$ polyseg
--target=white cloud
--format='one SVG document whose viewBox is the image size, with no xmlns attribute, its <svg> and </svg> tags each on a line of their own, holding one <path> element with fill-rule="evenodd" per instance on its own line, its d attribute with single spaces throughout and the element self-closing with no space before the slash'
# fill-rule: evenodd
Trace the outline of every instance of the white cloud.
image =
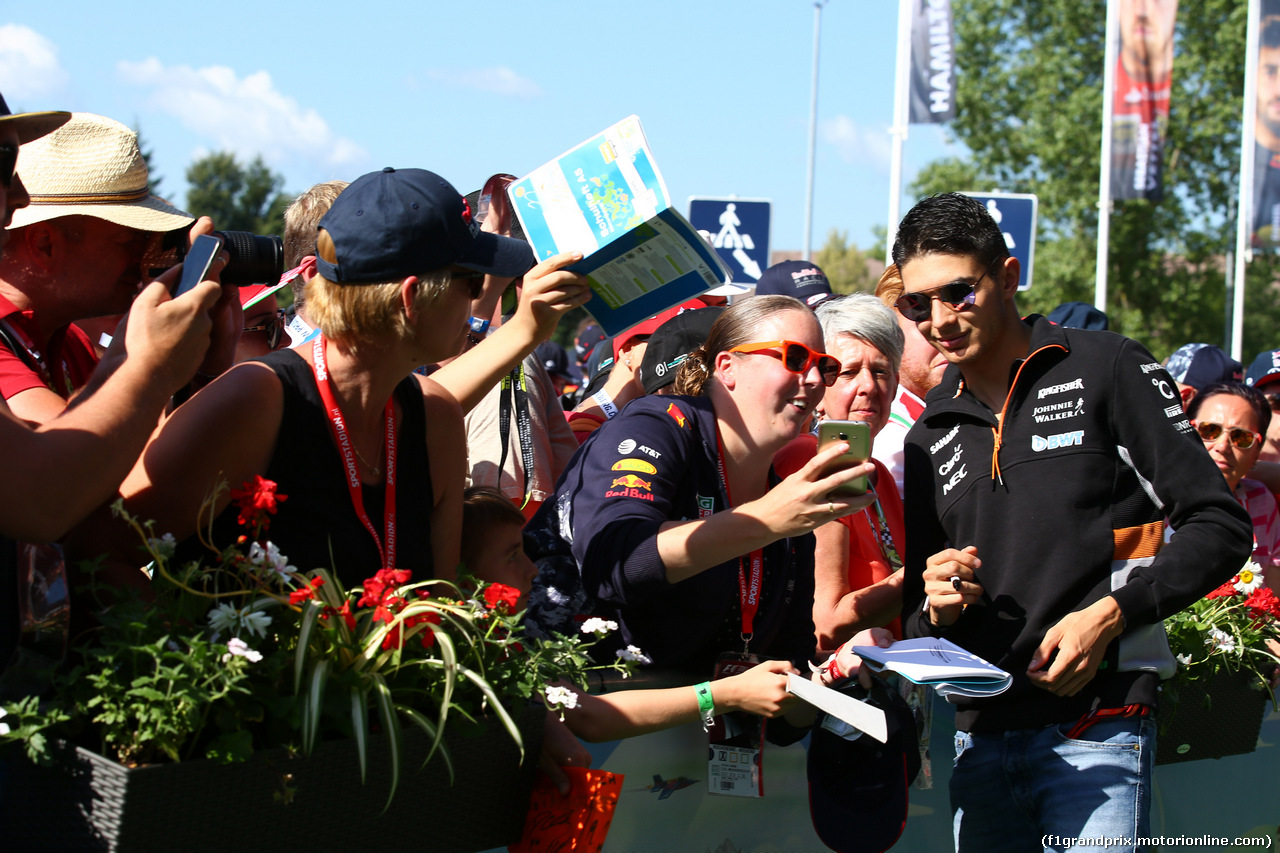
<svg viewBox="0 0 1280 853">
<path fill-rule="evenodd" d="M 844 161 L 852 163 L 867 163 L 882 168 L 887 168 L 891 158 L 891 140 L 887 127 L 865 128 L 847 116 L 841 115 L 833 119 L 824 120 L 819 123 L 821 140 L 835 147 L 839 155 Z"/>
<path fill-rule="evenodd" d="M 51 109 L 46 105 L 35 106 L 22 103 L 27 98 L 42 98 L 62 89 L 69 77 L 59 64 L 57 45 L 28 27 L 12 24 L 0 25 L 0 89 L 12 109 Z"/>
<path fill-rule="evenodd" d="M 362 160 L 366 153 L 354 141 L 335 135 L 317 111 L 301 107 L 295 99 L 276 90 L 269 74 L 263 70 L 240 78 L 231 68 L 216 66 L 197 69 L 179 65 L 166 67 L 154 57 L 138 62 L 119 61 L 116 68 L 124 82 L 152 90 L 150 100 L 156 109 L 175 117 L 189 130 L 214 141 L 214 148 L 229 150 L 246 159 L 259 154 L 270 164 L 277 165 L 299 157 L 328 166 L 346 165 Z"/>
<path fill-rule="evenodd" d="M 427 72 L 429 78 L 458 87 L 475 89 L 500 95 L 526 98 L 539 97 L 543 93 L 538 85 L 530 79 L 522 77 L 504 65 L 495 67 L 474 69 L 466 68 L 444 68 L 432 69 Z"/>
</svg>

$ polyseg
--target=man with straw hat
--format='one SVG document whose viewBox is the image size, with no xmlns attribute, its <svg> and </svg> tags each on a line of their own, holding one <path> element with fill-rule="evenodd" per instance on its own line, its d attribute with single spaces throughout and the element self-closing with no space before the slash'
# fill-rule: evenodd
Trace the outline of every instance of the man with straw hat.
<svg viewBox="0 0 1280 853">
<path fill-rule="evenodd" d="M 195 218 L 149 193 L 147 167 L 138 147 L 136 134 L 117 121 L 87 113 L 75 113 L 58 128 L 21 146 L 18 166 L 31 203 L 13 212 L 4 253 L 0 260 L 0 392 L 16 415 L 34 423 L 44 423 L 62 411 L 71 395 L 88 381 L 97 361 L 87 336 L 71 324 L 78 320 L 124 313 L 155 265 L 162 234 L 191 226 Z M 213 375 L 210 366 L 229 367 L 232 356 L 220 344 L 206 359 L 200 372 Z M 211 232 L 213 223 L 203 218 L 191 234 Z M 220 307 L 214 322 L 221 326 L 231 312 Z"/>
</svg>

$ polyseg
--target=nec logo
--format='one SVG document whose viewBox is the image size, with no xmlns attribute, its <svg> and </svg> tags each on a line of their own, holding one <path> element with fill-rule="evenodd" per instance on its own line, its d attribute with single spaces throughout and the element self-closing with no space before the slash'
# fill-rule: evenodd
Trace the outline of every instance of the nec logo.
<svg viewBox="0 0 1280 853">
<path fill-rule="evenodd" d="M 1083 429 L 1070 432 L 1054 435 L 1047 438 L 1036 435 L 1032 435 L 1032 450 L 1037 452 L 1081 445 L 1084 433 Z"/>
</svg>

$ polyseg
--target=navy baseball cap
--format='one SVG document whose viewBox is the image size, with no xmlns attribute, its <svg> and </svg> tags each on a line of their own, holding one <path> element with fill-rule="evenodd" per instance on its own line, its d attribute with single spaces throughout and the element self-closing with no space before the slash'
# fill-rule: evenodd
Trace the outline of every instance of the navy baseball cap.
<svg viewBox="0 0 1280 853">
<path fill-rule="evenodd" d="M 1050 312 L 1047 318 L 1052 322 L 1064 327 L 1091 330 L 1107 330 L 1109 326 L 1107 315 L 1092 304 L 1076 301 L 1061 304 Z"/>
<path fill-rule="evenodd" d="M 1217 346 L 1205 343 L 1191 343 L 1181 347 L 1169 356 L 1165 366 L 1172 378 L 1178 383 L 1198 389 L 1214 383 L 1240 383 L 1245 379 L 1242 365 L 1233 359 Z"/>
<path fill-rule="evenodd" d="M 755 296 L 777 294 L 795 297 L 811 308 L 833 295 L 829 281 L 825 273 L 812 261 L 783 261 L 767 269 L 756 284 Z"/>
<path fill-rule="evenodd" d="M 362 176 L 342 191 L 317 226 L 331 236 L 337 255 L 333 262 L 317 256 L 317 271 L 325 278 L 336 283 L 364 284 L 386 282 L 455 265 L 497 276 L 516 277 L 524 274 L 536 262 L 531 247 L 525 242 L 482 231 L 460 193 L 449 182 L 428 170 L 388 168 Z"/>
<path fill-rule="evenodd" d="M 1246 374 L 1246 383 L 1251 386 L 1260 387 L 1280 380 L 1280 349 L 1260 352 L 1250 365 Z"/>
<path fill-rule="evenodd" d="M 908 789 L 921 767 L 916 723 L 910 707 L 896 690 L 877 677 L 870 691 L 864 691 L 855 681 L 841 691 L 875 705 L 885 711 L 888 737 L 883 744 L 839 719 L 820 713 L 811 730 L 807 759 L 811 820 L 821 841 L 837 853 L 882 853 L 895 845 L 905 827 L 909 802 Z"/>
</svg>

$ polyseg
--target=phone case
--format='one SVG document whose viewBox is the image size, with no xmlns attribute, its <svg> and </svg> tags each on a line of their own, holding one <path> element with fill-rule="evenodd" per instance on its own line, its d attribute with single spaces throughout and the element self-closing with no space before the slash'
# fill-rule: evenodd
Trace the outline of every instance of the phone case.
<svg viewBox="0 0 1280 853">
<path fill-rule="evenodd" d="M 839 457 L 829 470 L 833 471 L 851 467 L 866 461 L 870 457 L 871 442 L 869 427 L 864 421 L 828 420 L 820 423 L 818 427 L 818 444 L 819 450 L 834 442 L 847 442 L 850 449 Z M 869 486 L 866 476 L 861 476 L 833 490 L 832 494 L 849 496 L 865 494 Z"/>
</svg>

